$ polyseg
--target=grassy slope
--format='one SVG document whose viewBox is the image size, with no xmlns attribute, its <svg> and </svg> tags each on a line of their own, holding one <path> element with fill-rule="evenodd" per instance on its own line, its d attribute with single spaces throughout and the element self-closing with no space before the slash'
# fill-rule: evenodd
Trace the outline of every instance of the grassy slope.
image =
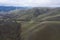
<svg viewBox="0 0 60 40">
<path fill-rule="evenodd" d="M 26 39 L 35 40 L 60 40 L 60 21 L 44 21 L 46 22 L 42 22 L 39 26 L 38 25 L 36 29 L 29 33 L 30 34 L 26 37 L 30 37 Z"/>
<path fill-rule="evenodd" d="M 60 16 L 60 12 L 56 10 L 55 10 L 51 12 L 50 12 L 47 14 L 42 14 L 38 16 L 34 19 L 33 19 L 26 24 L 24 25 L 27 25 L 23 27 L 22 37 L 25 38 L 22 40 L 27 40 L 28 37 L 32 31 L 34 31 L 39 28 L 38 26 L 43 22 L 48 21 L 49 21 L 49 22 L 54 24 L 55 23 L 59 23 L 58 26 L 60 23 L 60 19 L 59 21 Z M 57 21 L 57 19 L 58 19 L 58 20 Z M 46 23 L 46 25 L 47 25 L 47 24 Z"/>
<path fill-rule="evenodd" d="M 42 27 L 42 23 L 44 27 L 42 28 L 46 27 L 45 24 L 46 26 L 48 22 L 49 26 L 52 26 L 53 23 L 54 25 L 58 24 L 59 26 L 60 22 L 60 9 L 58 8 L 54 9 L 48 8 L 31 8 L 33 9 L 23 10 L 18 10 L 17 12 L 17 10 L 13 12 L 11 12 L 11 14 L 17 17 L 18 18 L 16 18 L 18 22 L 20 21 L 22 25 L 22 31 L 21 35 L 23 40 L 28 40 L 29 35 L 31 34 L 32 36 L 32 32 L 35 32 L 39 31 L 41 29 L 38 27 Z M 56 24 L 54 24 L 55 22 Z M 39 16 L 36 16 L 37 15 Z M 22 20 L 23 20 L 23 21 L 22 22 Z M 34 34 L 35 33 L 33 33 L 33 34 Z"/>
</svg>

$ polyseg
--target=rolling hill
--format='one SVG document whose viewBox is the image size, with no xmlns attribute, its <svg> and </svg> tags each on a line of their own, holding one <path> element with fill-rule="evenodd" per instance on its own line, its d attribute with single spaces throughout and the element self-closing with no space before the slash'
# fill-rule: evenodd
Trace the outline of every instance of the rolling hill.
<svg viewBox="0 0 60 40">
<path fill-rule="evenodd" d="M 21 40 L 60 40 L 60 8 L 51 8 L 43 7 L 45 8 L 41 7 L 43 8 L 39 7 L 35 7 L 37 8 L 33 8 L 22 10 L 16 10 L 10 11 L 3 15 L 2 13 L 0 16 L 0 21 L 2 21 L 2 20 L 6 22 L 9 21 L 16 22 L 17 23 L 21 23 L 22 27 L 21 25 L 21 29 L 22 31 L 20 37 L 21 35 Z M 9 23 L 8 22 L 8 24 L 9 24 Z M 12 24 L 12 26 L 13 26 L 13 25 Z"/>
</svg>

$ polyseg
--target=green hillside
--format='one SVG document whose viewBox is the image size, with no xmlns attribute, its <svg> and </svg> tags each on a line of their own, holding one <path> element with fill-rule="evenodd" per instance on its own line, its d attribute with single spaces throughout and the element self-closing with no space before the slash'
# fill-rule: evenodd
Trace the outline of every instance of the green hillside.
<svg viewBox="0 0 60 40">
<path fill-rule="evenodd" d="M 8 12 L 8 14 L 2 15 L 2 14 L 0 15 L 0 23 L 3 23 L 3 21 L 10 25 L 11 24 L 11 26 L 8 26 L 8 27 L 12 27 L 13 26 L 13 28 L 15 28 L 14 26 L 16 26 L 17 27 L 17 24 L 20 24 L 21 26 L 20 27 L 21 27 L 21 30 L 20 31 L 22 31 L 22 32 L 20 32 L 20 36 L 18 38 L 21 37 L 21 40 L 60 40 L 60 8 L 50 8 L 48 7 L 48 8 L 47 7 L 35 7 L 36 8 L 26 9 L 26 10 L 14 10 L 14 11 L 10 11 L 10 12 Z M 11 24 L 12 22 L 14 22 L 13 24 Z M 9 23 L 10 21 L 11 23 Z M 13 30 L 11 31 L 12 32 Z M 4 25 L 6 25 L 4 24 Z M 1 25 L 0 25 L 1 26 Z M 6 27 L 7 28 L 7 27 Z M 3 30 L 3 29 L 2 29 Z M 15 36 L 16 36 L 16 35 Z"/>
</svg>

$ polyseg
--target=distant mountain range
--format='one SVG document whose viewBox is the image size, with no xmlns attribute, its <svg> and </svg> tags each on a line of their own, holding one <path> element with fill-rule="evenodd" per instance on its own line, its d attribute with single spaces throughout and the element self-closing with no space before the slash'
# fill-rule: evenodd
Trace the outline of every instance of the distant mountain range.
<svg viewBox="0 0 60 40">
<path fill-rule="evenodd" d="M 9 6 L 0 6 L 0 12 L 3 12 L 1 11 L 6 12 L 13 10 L 20 9 L 26 9 L 28 7 L 21 7 Z"/>
</svg>

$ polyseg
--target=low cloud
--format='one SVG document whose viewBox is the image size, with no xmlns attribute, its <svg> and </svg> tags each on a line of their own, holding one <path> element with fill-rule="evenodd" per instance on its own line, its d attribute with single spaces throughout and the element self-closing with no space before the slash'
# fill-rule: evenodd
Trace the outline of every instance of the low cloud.
<svg viewBox="0 0 60 40">
<path fill-rule="evenodd" d="M 22 6 L 33 7 L 37 7 L 44 6 L 48 6 L 46 7 L 50 6 L 53 7 L 51 6 L 55 7 L 53 6 L 60 6 L 60 0 L 0 0 L 0 5 L 4 5 L 13 6 Z"/>
</svg>

